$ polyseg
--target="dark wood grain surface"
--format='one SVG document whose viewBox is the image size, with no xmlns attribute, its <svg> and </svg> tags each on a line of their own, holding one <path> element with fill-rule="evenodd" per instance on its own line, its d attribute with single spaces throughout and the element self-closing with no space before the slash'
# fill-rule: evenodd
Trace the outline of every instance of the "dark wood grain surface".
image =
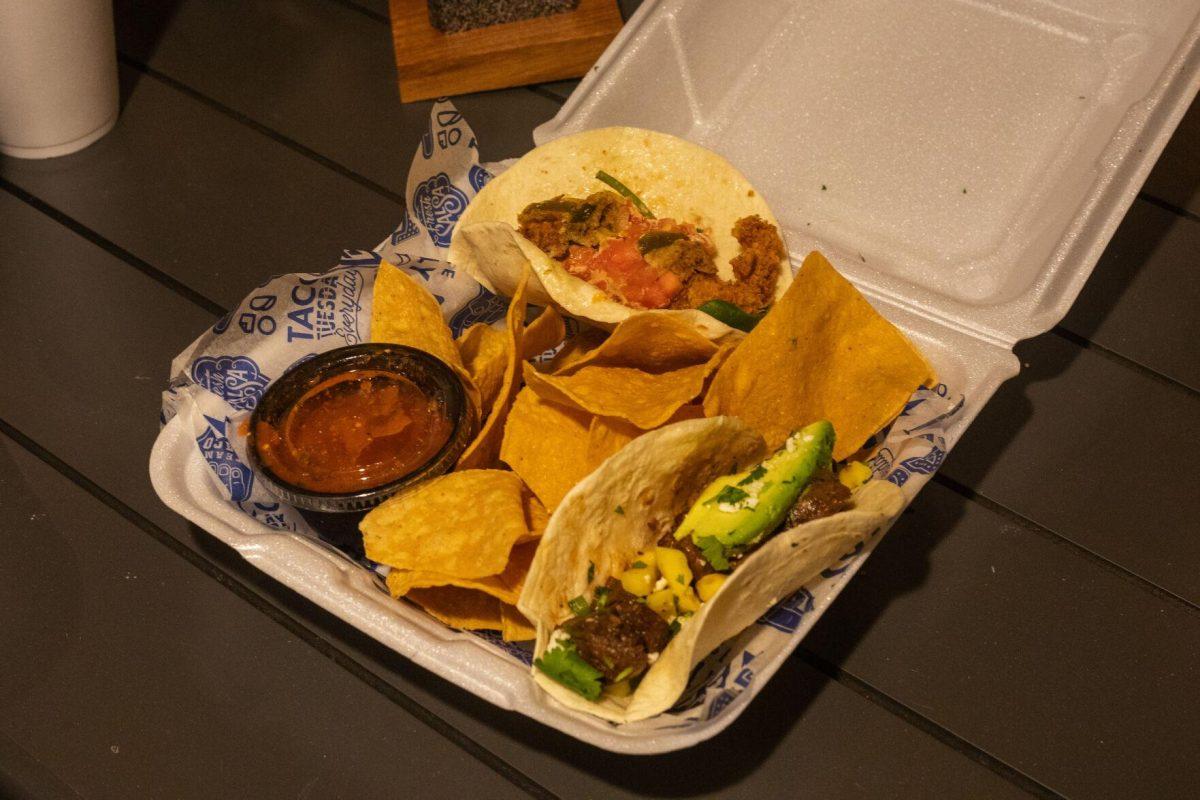
<svg viewBox="0 0 1200 800">
<path fill-rule="evenodd" d="M 1200 108 L 1189 112 L 1066 319 L 1055 330 L 1018 346 L 1023 372 L 1000 388 L 930 485 L 743 717 L 716 739 L 683 753 L 641 759 L 608 754 L 484 702 L 400 657 L 256 570 L 232 550 L 161 506 L 145 473 L 168 363 L 191 339 L 268 274 L 328 268 L 344 247 L 372 247 L 398 222 L 408 165 L 430 105 L 397 103 L 385 0 L 272 0 L 260 3 L 117 0 L 124 108 L 116 130 L 79 154 L 44 162 L 0 160 L 0 533 L 0 797 L 929 797 L 1192 797 L 1200 783 L 1200 517 L 1194 449 L 1200 438 Z M 456 98 L 490 160 L 519 155 L 575 85 L 570 81 Z"/>
</svg>

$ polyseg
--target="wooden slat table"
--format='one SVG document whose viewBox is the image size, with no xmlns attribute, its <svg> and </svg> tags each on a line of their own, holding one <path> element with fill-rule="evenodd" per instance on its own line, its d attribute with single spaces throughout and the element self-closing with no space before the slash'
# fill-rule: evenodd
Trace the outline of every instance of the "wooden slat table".
<svg viewBox="0 0 1200 800">
<path fill-rule="evenodd" d="M 0 603 L 0 796 L 9 797 L 892 797 L 1193 797 L 1200 784 L 1200 469 L 1193 454 L 1200 430 L 1200 108 L 1189 113 L 1069 316 L 1053 331 L 1017 347 L 1024 371 L 1000 389 L 931 484 L 760 697 L 728 732 L 690 751 L 645 759 L 610 755 L 489 705 L 405 660 L 258 572 L 227 547 L 162 507 L 145 475 L 167 364 L 195 335 L 269 273 L 326 269 L 344 247 L 372 247 L 399 219 L 407 166 L 430 106 L 397 103 L 385 0 L 273 0 L 259 3 L 119 0 L 117 10 L 124 104 L 118 128 L 82 153 L 48 162 L 0 161 Z M 456 98 L 490 161 L 529 149 L 531 128 L 556 113 L 572 81 Z"/>
</svg>

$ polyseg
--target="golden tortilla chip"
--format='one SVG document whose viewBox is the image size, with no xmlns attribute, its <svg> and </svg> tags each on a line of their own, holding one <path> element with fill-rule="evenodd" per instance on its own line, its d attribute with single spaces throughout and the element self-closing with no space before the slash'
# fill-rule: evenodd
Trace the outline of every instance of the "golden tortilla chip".
<svg viewBox="0 0 1200 800">
<path fill-rule="evenodd" d="M 572 366 L 600 346 L 608 337 L 607 332 L 594 328 L 584 328 L 569 340 L 549 364 L 538 370 L 553 373 L 569 371 Z"/>
<path fill-rule="evenodd" d="M 587 459 L 589 415 L 572 408 L 545 401 L 527 387 L 518 394 L 508 418 L 499 457 L 514 470 L 548 510 L 552 511 L 566 493 L 590 471 Z"/>
<path fill-rule="evenodd" d="M 385 580 L 392 596 L 398 598 L 406 595 L 414 590 L 444 586 L 451 586 L 483 592 L 505 603 L 515 603 L 520 594 L 537 546 L 536 542 L 514 545 L 509 561 L 503 572 L 497 575 L 478 578 L 461 578 L 430 571 L 391 570 Z"/>
<path fill-rule="evenodd" d="M 535 541 L 542 536 L 546 529 L 549 519 L 549 514 L 540 500 L 531 491 L 527 491 L 523 496 L 525 512 L 525 519 L 528 533 L 518 541 L 518 545 L 531 541 Z"/>
<path fill-rule="evenodd" d="M 678 409 L 701 395 L 711 368 L 707 362 L 659 374 L 647 373 L 631 367 L 583 366 L 566 376 L 539 373 L 531 368 L 525 370 L 526 385 L 544 399 L 564 405 L 571 405 L 593 414 L 623 419 L 644 430 L 655 428 L 667 422 Z"/>
<path fill-rule="evenodd" d="M 456 464 L 457 470 L 487 469 L 496 465 L 506 420 L 519 386 L 519 380 L 526 305 L 525 299 L 529 276 L 526 269 L 511 301 L 506 316 L 505 366 L 501 386 L 491 410 L 478 435 L 468 446 Z"/>
<path fill-rule="evenodd" d="M 514 592 L 497 576 L 470 579 L 453 577 L 434 572 L 399 570 L 393 569 L 386 578 L 388 588 L 393 597 L 400 598 L 415 590 L 447 586 L 452 586 L 482 592 L 504 602 L 514 603 L 519 595 L 519 590 Z"/>
<path fill-rule="evenodd" d="M 536 541 L 516 545 L 513 549 L 509 562 L 504 571 L 497 578 L 500 582 L 511 594 L 519 596 L 523 586 L 538 545 Z M 516 603 L 515 599 L 506 602 Z"/>
<path fill-rule="evenodd" d="M 654 375 L 708 362 L 718 351 L 718 347 L 700 333 L 687 319 L 665 314 L 642 313 L 633 315 L 621 322 L 604 342 L 572 362 L 559 365 L 555 371 L 555 375 L 571 375 L 586 366 L 630 367 Z"/>
<path fill-rule="evenodd" d="M 412 590 L 405 596 L 416 603 L 432 616 L 445 624 L 455 628 L 470 630 L 503 630 L 500 600 L 478 591 L 451 586 L 440 587 Z"/>
<path fill-rule="evenodd" d="M 523 641 L 536 639 L 536 630 L 533 626 L 520 612 L 514 605 L 501 604 L 501 626 L 502 638 L 506 641 Z"/>
<path fill-rule="evenodd" d="M 472 416 L 476 417 L 481 404 L 480 393 L 463 363 L 459 350 L 443 317 L 437 301 L 432 294 L 397 267 L 387 262 L 381 262 L 376 275 L 372 300 L 371 341 L 406 345 L 429 353 L 444 362 L 460 377 L 472 408 Z"/>
<path fill-rule="evenodd" d="M 645 431 L 622 419 L 596 416 L 592 418 L 588 433 L 587 461 L 594 468 Z"/>
<path fill-rule="evenodd" d="M 808 255 L 789 289 L 718 370 L 704 399 L 705 414 L 739 416 L 762 434 L 770 448 L 778 448 L 791 432 L 816 419 L 828 419 L 834 426 L 837 438 L 833 456 L 837 461 L 858 450 L 868 438 L 893 420 L 917 387 L 934 382 L 933 369 L 913 344 L 894 326 L 872 308 L 865 298 L 818 252 Z"/>
<path fill-rule="evenodd" d="M 480 393 L 480 416 L 486 420 L 501 390 L 507 359 L 507 337 L 505 332 L 483 323 L 477 323 L 469 328 L 456 342 L 464 365 Z"/>
<path fill-rule="evenodd" d="M 465 373 L 463 362 L 436 299 L 424 288 L 398 268 L 388 262 L 381 262 L 375 280 L 372 304 L 371 341 L 406 345 L 430 353 L 452 367 Z"/>
<path fill-rule="evenodd" d="M 369 512 L 360 524 L 366 555 L 373 560 L 399 569 L 434 572 L 459 578 L 479 578 L 496 575 L 505 569 L 514 544 L 527 533 L 521 479 L 512 472 L 496 470 L 470 470 L 450 473 L 417 485 L 389 499 Z"/>
<path fill-rule="evenodd" d="M 560 313 L 552 307 L 546 307 L 540 315 L 526 326 L 522 343 L 521 359 L 527 361 L 553 348 L 564 340 L 566 333 L 565 323 Z"/>
<path fill-rule="evenodd" d="M 618 418 L 604 417 L 594 417 L 589 425 L 587 458 L 589 464 L 593 469 L 634 439 L 646 432 L 626 421 Z M 698 403 L 690 403 L 679 408 L 665 424 L 672 424 L 683 420 L 703 418 L 703 407 Z"/>
</svg>

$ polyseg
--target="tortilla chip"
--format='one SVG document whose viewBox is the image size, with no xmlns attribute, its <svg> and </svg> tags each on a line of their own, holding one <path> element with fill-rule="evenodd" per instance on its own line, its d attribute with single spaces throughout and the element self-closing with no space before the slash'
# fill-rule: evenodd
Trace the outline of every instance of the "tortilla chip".
<svg viewBox="0 0 1200 800">
<path fill-rule="evenodd" d="M 536 540 L 525 544 L 513 546 L 508 563 L 501 574 L 479 578 L 462 578 L 431 571 L 392 569 L 385 580 L 392 596 L 398 598 L 418 589 L 451 586 L 483 592 L 505 603 L 515 603 L 521 591 L 537 547 Z"/>
<path fill-rule="evenodd" d="M 456 342 L 464 365 L 480 393 L 480 416 L 486 419 L 492 408 L 501 390 L 507 361 L 507 337 L 505 332 L 483 323 L 477 323 L 469 328 Z"/>
<path fill-rule="evenodd" d="M 526 385 L 544 399 L 578 408 L 593 414 L 623 419 L 645 430 L 655 428 L 665 423 L 680 407 L 701 395 L 705 381 L 711 370 L 708 364 L 703 363 L 659 374 L 651 374 L 630 367 L 584 366 L 566 376 L 541 374 L 530 368 L 525 371 Z"/>
<path fill-rule="evenodd" d="M 444 320 L 439 304 L 432 294 L 397 267 L 387 262 L 381 262 L 376 277 L 372 302 L 371 341 L 406 345 L 430 353 L 452 367 L 465 373 L 465 368 L 458 349 Z"/>
<path fill-rule="evenodd" d="M 548 523 L 549 515 L 543 504 L 531 491 L 526 491 L 523 496 L 527 534 L 518 541 L 518 545 L 539 539 L 544 532 Z"/>
<path fill-rule="evenodd" d="M 630 367 L 653 375 L 708 362 L 718 352 L 718 347 L 685 320 L 675 316 L 642 313 L 630 317 L 619 324 L 606 341 L 571 363 L 559 366 L 555 371 L 555 375 L 571 375 L 586 366 Z"/>
<path fill-rule="evenodd" d="M 502 604 L 501 609 L 502 638 L 506 641 L 522 641 L 531 640 L 536 637 L 536 630 L 514 605 Z"/>
<path fill-rule="evenodd" d="M 501 386 L 491 410 L 478 435 L 466 448 L 456 465 L 457 470 L 486 469 L 496 466 L 504 430 L 504 426 L 519 386 L 524 320 L 526 310 L 525 291 L 528 284 L 528 272 L 525 273 L 512 298 L 506 316 L 505 365 Z"/>
<path fill-rule="evenodd" d="M 832 421 L 838 439 L 832 455 L 838 461 L 858 450 L 868 438 L 892 421 L 918 386 L 933 384 L 933 369 L 913 344 L 894 326 L 872 308 L 865 298 L 818 252 L 808 255 L 790 288 L 718 370 L 705 397 L 703 406 L 708 416 L 729 415 L 743 419 L 762 434 L 771 448 L 778 448 L 791 432 L 816 419 Z"/>
<path fill-rule="evenodd" d="M 546 307 L 538 317 L 528 324 L 524 333 L 521 358 L 527 361 L 553 348 L 563 341 L 567 332 L 564 320 L 559 312 L 551 307 Z"/>
<path fill-rule="evenodd" d="M 406 345 L 429 353 L 445 363 L 460 377 L 472 410 L 472 427 L 476 424 L 481 404 L 480 393 L 465 366 L 450 330 L 443 318 L 439 304 L 432 294 L 397 267 L 387 262 L 381 262 L 376 275 L 373 292 L 370 341 Z"/>
<path fill-rule="evenodd" d="M 415 590 L 447 586 L 452 586 L 482 592 L 503 602 L 514 603 L 519 595 L 519 590 L 515 592 L 496 576 L 469 579 L 450 576 L 434 572 L 402 570 L 393 569 L 386 578 L 387 587 L 394 598 L 404 597 Z"/>
<path fill-rule="evenodd" d="M 552 511 L 566 493 L 591 470 L 587 460 L 589 415 L 572 408 L 545 401 L 528 387 L 518 394 L 507 421 L 500 453 L 501 460 L 510 466 L 533 492 L 548 511 Z"/>
<path fill-rule="evenodd" d="M 508 564 L 505 569 L 496 579 L 514 596 L 519 596 L 538 546 L 537 541 L 531 541 L 514 547 Z M 505 601 L 515 603 L 515 599 Z"/>
<path fill-rule="evenodd" d="M 622 419 L 596 416 L 592 419 L 588 433 L 587 460 L 594 468 L 645 431 Z"/>
<path fill-rule="evenodd" d="M 573 365 L 601 345 L 607 338 L 608 334 L 604 331 L 594 328 L 585 328 L 569 340 L 549 364 L 538 371 L 555 373 L 568 371 Z"/>
<path fill-rule="evenodd" d="M 469 630 L 502 630 L 501 602 L 493 597 L 478 591 L 451 586 L 433 588 L 414 589 L 405 596 L 419 605 L 430 615 L 449 626 Z"/>
<path fill-rule="evenodd" d="M 593 469 L 634 439 L 647 432 L 620 418 L 602 417 L 594 417 L 589 425 L 587 458 L 589 464 Z M 698 403 L 690 403 L 679 408 L 665 424 L 669 424 L 690 419 L 698 419 L 704 417 L 703 407 Z"/>
<path fill-rule="evenodd" d="M 450 473 L 417 485 L 389 499 L 369 512 L 360 524 L 367 558 L 399 569 L 434 572 L 459 578 L 480 578 L 500 574 L 506 567 L 514 544 L 527 533 L 521 481 L 515 473 L 499 470 L 470 470 Z"/>
</svg>

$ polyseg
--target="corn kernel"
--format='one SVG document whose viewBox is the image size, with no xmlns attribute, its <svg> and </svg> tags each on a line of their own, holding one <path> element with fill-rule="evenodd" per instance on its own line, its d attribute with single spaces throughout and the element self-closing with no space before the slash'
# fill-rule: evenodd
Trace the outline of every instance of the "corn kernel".
<svg viewBox="0 0 1200 800">
<path fill-rule="evenodd" d="M 647 596 L 646 601 L 647 606 L 665 619 L 673 619 L 676 615 L 675 600 L 675 594 L 671 589 L 668 588 L 653 592 Z"/>
<path fill-rule="evenodd" d="M 872 475 L 871 469 L 865 464 L 859 461 L 848 462 L 838 473 L 838 478 L 841 483 L 849 489 L 853 490 L 865 483 Z"/>
<path fill-rule="evenodd" d="M 644 597 L 650 594 L 656 579 L 650 568 L 629 568 L 622 573 L 620 578 L 623 589 L 638 597 Z"/>
<path fill-rule="evenodd" d="M 678 608 L 681 613 L 696 613 L 700 610 L 701 602 L 689 585 L 683 592 L 678 593 L 676 600 Z"/>
<path fill-rule="evenodd" d="M 668 587 L 678 595 L 690 589 L 692 574 L 683 552 L 672 548 L 655 547 L 655 556 L 661 576 L 667 580 Z"/>
<path fill-rule="evenodd" d="M 726 580 L 728 576 L 718 573 L 713 573 L 702 576 L 696 583 L 696 590 L 701 602 L 708 602 Z"/>
</svg>

